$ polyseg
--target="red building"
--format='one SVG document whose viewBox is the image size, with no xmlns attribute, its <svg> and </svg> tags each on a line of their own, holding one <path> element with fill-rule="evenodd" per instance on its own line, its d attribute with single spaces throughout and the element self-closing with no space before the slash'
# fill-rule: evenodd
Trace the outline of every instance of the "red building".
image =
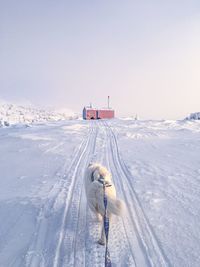
<svg viewBox="0 0 200 267">
<path fill-rule="evenodd" d="M 83 112 L 83 119 L 89 120 L 92 119 L 97 119 L 97 110 L 91 107 L 84 107 Z"/>
<path fill-rule="evenodd" d="M 109 96 L 108 98 L 108 108 L 104 108 L 100 109 L 92 108 L 92 105 L 89 106 L 91 107 L 84 107 L 83 112 L 83 119 L 89 120 L 92 119 L 109 119 L 114 118 L 114 110 L 109 107 Z"/>
<path fill-rule="evenodd" d="M 106 119 L 114 118 L 114 110 L 112 109 L 101 109 L 97 110 L 97 118 L 99 119 L 103 119 L 108 118 Z"/>
</svg>

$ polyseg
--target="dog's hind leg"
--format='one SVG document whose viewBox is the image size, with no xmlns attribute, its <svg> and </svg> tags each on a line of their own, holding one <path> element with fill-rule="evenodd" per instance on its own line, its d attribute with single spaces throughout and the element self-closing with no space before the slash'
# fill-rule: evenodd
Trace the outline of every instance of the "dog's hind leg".
<svg viewBox="0 0 200 267">
<path fill-rule="evenodd" d="M 101 237 L 98 241 L 99 244 L 101 245 L 105 245 L 105 236 L 104 223 L 102 218 L 101 229 Z"/>
<path fill-rule="evenodd" d="M 102 218 L 101 214 L 97 213 L 96 214 L 96 219 L 98 222 L 102 222 Z"/>
<path fill-rule="evenodd" d="M 97 220 L 99 222 L 101 222 L 103 218 L 101 214 L 99 213 L 98 204 L 95 208 L 96 221 Z"/>
</svg>

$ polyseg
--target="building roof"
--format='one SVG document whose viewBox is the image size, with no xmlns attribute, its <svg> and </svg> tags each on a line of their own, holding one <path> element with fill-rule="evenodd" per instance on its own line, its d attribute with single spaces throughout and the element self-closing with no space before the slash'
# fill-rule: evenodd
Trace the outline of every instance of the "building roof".
<svg viewBox="0 0 200 267">
<path fill-rule="evenodd" d="M 83 107 L 87 110 L 99 110 L 97 108 L 89 107 Z"/>
<path fill-rule="evenodd" d="M 113 111 L 115 109 L 109 108 L 100 108 L 97 110 L 104 111 Z"/>
<path fill-rule="evenodd" d="M 84 108 L 87 110 L 95 110 L 106 111 L 104 110 L 108 111 L 112 111 L 115 109 L 110 108 L 106 107 L 108 108 L 97 108 L 89 107 L 85 106 Z"/>
</svg>

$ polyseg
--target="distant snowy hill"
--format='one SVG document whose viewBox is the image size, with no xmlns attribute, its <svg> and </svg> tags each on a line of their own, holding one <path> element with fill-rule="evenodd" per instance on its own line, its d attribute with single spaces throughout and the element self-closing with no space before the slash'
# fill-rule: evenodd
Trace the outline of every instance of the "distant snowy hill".
<svg viewBox="0 0 200 267">
<path fill-rule="evenodd" d="M 196 113 L 192 113 L 185 119 L 190 120 L 200 120 L 200 112 L 194 112 Z"/>
<path fill-rule="evenodd" d="M 0 100 L 0 127 L 5 126 L 7 126 L 20 123 L 21 124 L 26 124 L 42 122 L 53 121 L 63 120 L 70 119 L 77 119 L 78 115 L 69 110 L 63 109 L 64 110 L 44 109 L 38 108 L 30 105 L 28 106 L 19 105 L 5 102 L 5 101 Z"/>
</svg>

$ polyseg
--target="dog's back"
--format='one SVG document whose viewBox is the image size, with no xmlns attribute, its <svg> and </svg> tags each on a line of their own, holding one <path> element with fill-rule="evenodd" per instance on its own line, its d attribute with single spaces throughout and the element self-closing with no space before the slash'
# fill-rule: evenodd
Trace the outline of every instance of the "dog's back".
<svg viewBox="0 0 200 267">
<path fill-rule="evenodd" d="M 92 211 L 96 213 L 100 213 L 103 217 L 105 210 L 104 205 L 103 194 L 104 196 L 103 189 L 103 185 L 100 181 L 99 179 L 103 179 L 105 183 L 110 184 L 108 185 L 110 186 L 106 187 L 107 203 L 107 208 L 109 213 L 112 213 L 120 216 L 124 208 L 124 205 L 122 201 L 118 199 L 116 199 L 116 192 L 114 184 L 113 185 L 112 180 L 110 172 L 103 166 L 97 163 L 93 163 L 95 164 L 90 164 L 87 169 L 85 179 L 85 189 L 88 202 L 89 206 Z"/>
</svg>

